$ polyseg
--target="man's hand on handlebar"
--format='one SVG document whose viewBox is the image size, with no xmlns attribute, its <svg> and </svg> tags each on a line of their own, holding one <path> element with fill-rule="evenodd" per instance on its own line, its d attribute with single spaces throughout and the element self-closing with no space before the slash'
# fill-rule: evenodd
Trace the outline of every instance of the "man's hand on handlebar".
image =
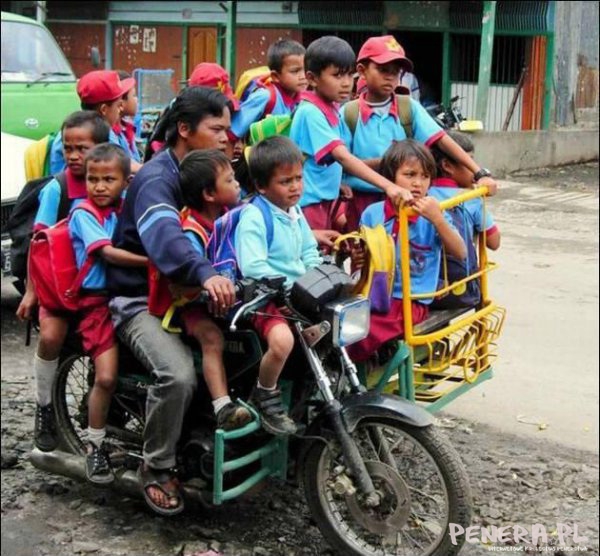
<svg viewBox="0 0 600 556">
<path fill-rule="evenodd" d="M 207 307 L 211 313 L 218 317 L 222 317 L 226 315 L 228 311 L 236 302 L 236 294 L 234 284 L 231 280 L 222 276 L 218 275 L 210 278 L 204 282 L 203 286 L 210 295 L 210 301 Z"/>
</svg>

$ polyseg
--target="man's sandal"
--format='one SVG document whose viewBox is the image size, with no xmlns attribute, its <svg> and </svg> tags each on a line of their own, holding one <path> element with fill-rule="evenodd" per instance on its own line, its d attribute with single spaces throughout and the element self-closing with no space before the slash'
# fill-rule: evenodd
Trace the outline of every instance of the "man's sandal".
<svg viewBox="0 0 600 556">
<path fill-rule="evenodd" d="M 157 470 L 149 468 L 145 468 L 145 464 L 141 464 L 137 471 L 138 478 L 142 485 L 144 498 L 149 507 L 155 512 L 160 515 L 167 516 L 173 516 L 181 513 L 184 509 L 184 500 L 178 487 L 168 489 L 165 485 L 174 479 L 173 471 L 169 470 Z M 158 488 L 166 497 L 170 501 L 177 500 L 177 506 L 166 508 L 158 505 L 147 492 L 150 487 Z"/>
</svg>

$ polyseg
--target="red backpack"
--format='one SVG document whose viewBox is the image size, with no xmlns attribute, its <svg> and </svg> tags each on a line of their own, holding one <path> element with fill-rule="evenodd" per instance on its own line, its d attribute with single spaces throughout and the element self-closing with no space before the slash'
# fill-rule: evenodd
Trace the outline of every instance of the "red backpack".
<svg viewBox="0 0 600 556">
<path fill-rule="evenodd" d="M 148 269 L 149 290 L 148 303 L 148 310 L 151 314 L 161 317 L 165 315 L 175 300 L 174 299 L 169 288 L 170 283 L 167 277 L 162 274 L 154 264 L 150 262 Z M 205 248 L 208 245 L 209 237 L 206 231 L 191 215 L 190 209 L 186 207 L 180 213 L 180 220 L 183 231 L 191 231 L 196 234 Z"/>
<path fill-rule="evenodd" d="M 93 255 L 88 256 L 81 269 L 77 269 L 76 258 L 68 228 L 69 218 L 65 218 L 49 228 L 36 232 L 31 241 L 28 261 L 29 275 L 39 301 L 39 305 L 51 311 L 77 311 L 79 304 L 79 291 L 84 279 L 95 261 Z M 90 201 L 84 201 L 73 210 L 86 210 L 102 223 L 103 217 L 97 208 Z"/>
</svg>

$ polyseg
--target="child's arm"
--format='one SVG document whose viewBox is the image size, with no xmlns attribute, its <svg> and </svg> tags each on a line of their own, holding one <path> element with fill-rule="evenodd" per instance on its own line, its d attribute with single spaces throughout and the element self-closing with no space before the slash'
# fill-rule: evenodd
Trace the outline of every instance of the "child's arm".
<svg viewBox="0 0 600 556">
<path fill-rule="evenodd" d="M 29 277 L 29 264 L 27 270 L 26 290 L 16 312 L 16 316 L 21 320 L 30 320 L 32 317 L 34 308 L 38 303 L 38 299 L 32 282 Z"/>
<path fill-rule="evenodd" d="M 443 245 L 446 249 L 447 253 L 461 260 L 467 259 L 467 250 L 464 242 L 460 235 L 446 220 L 440 208 L 437 200 L 432 197 L 427 196 L 416 200 L 413 205 L 414 210 L 420 215 L 424 217 L 432 223 L 440 236 Z"/>
<path fill-rule="evenodd" d="M 106 245 L 99 248 L 97 252 L 102 259 L 109 263 L 117 266 L 130 267 L 145 267 L 148 263 L 148 259 L 146 256 L 138 255 L 111 245 Z"/>
<path fill-rule="evenodd" d="M 322 263 L 322 259 L 319 253 L 317 241 L 304 216 L 302 216 L 300 220 L 300 225 L 302 237 L 302 259 L 306 268 L 312 268 L 317 266 Z"/>
<path fill-rule="evenodd" d="M 490 233 L 486 232 L 486 245 L 488 249 L 495 250 L 499 249 L 501 242 L 501 234 L 498 228 L 494 228 Z"/>
<path fill-rule="evenodd" d="M 481 168 L 470 155 L 466 153 L 451 137 L 445 134 L 437 141 L 437 146 L 447 155 L 473 172 L 475 175 Z M 488 186 L 488 193 L 490 196 L 495 195 L 497 188 L 497 182 L 491 177 L 482 177 L 477 183 L 478 186 Z"/>
<path fill-rule="evenodd" d="M 345 145 L 339 144 L 330 152 L 336 161 L 340 163 L 346 172 L 355 176 L 381 189 L 393 201 L 395 205 L 399 206 L 401 202 L 410 202 L 413 198 L 411 193 L 383 177 L 372 169 L 364 162 L 352 154 Z"/>
</svg>

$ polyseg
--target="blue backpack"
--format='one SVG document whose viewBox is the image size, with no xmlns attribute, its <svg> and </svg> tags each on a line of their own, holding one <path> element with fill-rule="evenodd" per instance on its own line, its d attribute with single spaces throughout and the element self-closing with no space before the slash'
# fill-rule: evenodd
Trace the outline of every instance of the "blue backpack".
<svg viewBox="0 0 600 556">
<path fill-rule="evenodd" d="M 478 261 L 476 249 L 472 240 L 466 232 L 469 216 L 466 210 L 459 206 L 449 210 L 453 224 L 460 235 L 465 241 L 467 252 L 466 260 L 460 260 L 448 255 L 447 258 L 446 271 L 442 263 L 438 284 L 439 288 L 445 287 L 445 271 L 449 283 L 461 280 L 478 270 Z M 454 309 L 477 306 L 480 302 L 481 296 L 479 279 L 475 279 L 439 298 L 435 299 L 431 305 L 431 309 Z"/>
<path fill-rule="evenodd" d="M 229 211 L 215 221 L 213 230 L 207 248 L 208 257 L 217 272 L 235 282 L 242 277 L 239 269 L 235 247 L 235 232 L 243 210 L 247 208 L 248 204 L 252 204 L 260 210 L 265 222 L 267 233 L 267 246 L 271 246 L 273 239 L 273 216 L 267 203 L 260 195 L 253 197 L 247 202 Z"/>
</svg>

